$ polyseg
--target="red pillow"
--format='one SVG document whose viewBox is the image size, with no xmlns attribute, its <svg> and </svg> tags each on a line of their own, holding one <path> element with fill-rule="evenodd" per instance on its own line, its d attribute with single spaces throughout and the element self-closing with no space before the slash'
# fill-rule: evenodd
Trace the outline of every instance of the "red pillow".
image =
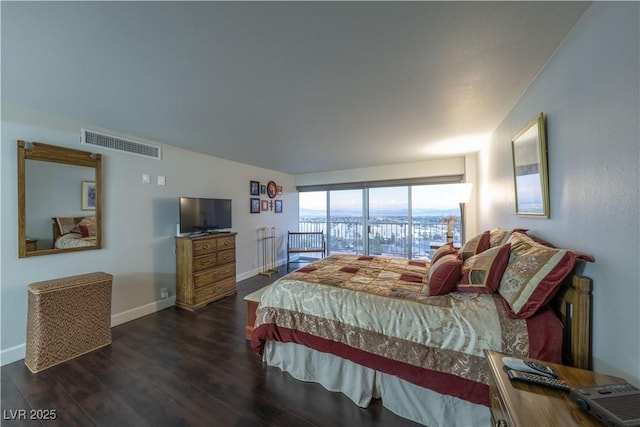
<svg viewBox="0 0 640 427">
<path fill-rule="evenodd" d="M 481 253 L 486 250 L 490 247 L 490 232 L 488 230 L 484 232 L 467 241 L 461 248 L 459 251 L 459 253 L 463 261 L 464 261 L 474 255 Z"/>
<path fill-rule="evenodd" d="M 432 264 L 428 272 L 427 280 L 427 284 L 429 292 L 429 296 L 444 295 L 449 293 L 454 288 L 460 277 L 462 261 L 454 254 L 442 255 L 436 262 Z"/>
<path fill-rule="evenodd" d="M 493 293 L 497 290 L 501 279 L 509 260 L 511 245 L 508 244 L 489 249 L 477 255 L 472 256 L 465 261 L 462 267 L 461 274 L 461 279 L 457 286 L 457 291 L 462 292 Z"/>
<path fill-rule="evenodd" d="M 439 247 L 434 254 L 431 260 L 431 264 L 433 264 L 439 260 L 442 256 L 450 254 L 457 254 L 457 250 L 453 247 L 453 243 L 445 243 L 445 244 Z"/>
<path fill-rule="evenodd" d="M 95 217 L 85 217 L 78 223 L 79 231 L 83 238 L 96 236 L 97 232 L 96 233 L 96 228 Z"/>
</svg>

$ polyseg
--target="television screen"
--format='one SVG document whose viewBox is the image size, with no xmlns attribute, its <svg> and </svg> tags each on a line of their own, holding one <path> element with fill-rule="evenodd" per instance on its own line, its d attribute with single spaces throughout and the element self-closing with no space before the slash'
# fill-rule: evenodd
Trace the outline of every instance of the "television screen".
<svg viewBox="0 0 640 427">
<path fill-rule="evenodd" d="M 191 233 L 205 231 L 211 231 L 231 228 L 232 224 L 231 199 L 216 199 L 202 198 L 180 197 L 180 233 Z"/>
</svg>

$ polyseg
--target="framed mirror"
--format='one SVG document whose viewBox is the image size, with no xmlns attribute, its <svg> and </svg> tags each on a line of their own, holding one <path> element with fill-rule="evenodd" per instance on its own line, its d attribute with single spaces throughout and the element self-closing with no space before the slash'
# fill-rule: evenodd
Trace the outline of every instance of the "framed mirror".
<svg viewBox="0 0 640 427">
<path fill-rule="evenodd" d="M 535 216 L 549 218 L 550 213 L 549 202 L 549 190 L 547 160 L 547 148 L 546 144 L 544 116 L 541 112 L 521 130 L 512 140 L 512 148 L 515 192 L 516 214 L 522 216 Z"/>
<path fill-rule="evenodd" d="M 69 252 L 102 249 L 101 225 L 102 192 L 101 173 L 101 155 L 89 152 L 35 142 L 18 141 L 18 254 L 19 258 Z"/>
</svg>

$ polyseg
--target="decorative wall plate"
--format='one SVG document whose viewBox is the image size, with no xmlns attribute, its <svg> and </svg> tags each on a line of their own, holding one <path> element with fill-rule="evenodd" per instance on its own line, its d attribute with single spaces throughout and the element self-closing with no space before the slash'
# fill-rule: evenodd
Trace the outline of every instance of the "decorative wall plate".
<svg viewBox="0 0 640 427">
<path fill-rule="evenodd" d="M 276 196 L 277 192 L 277 186 L 275 182 L 273 181 L 269 181 L 267 184 L 267 194 L 269 198 L 273 198 Z"/>
</svg>

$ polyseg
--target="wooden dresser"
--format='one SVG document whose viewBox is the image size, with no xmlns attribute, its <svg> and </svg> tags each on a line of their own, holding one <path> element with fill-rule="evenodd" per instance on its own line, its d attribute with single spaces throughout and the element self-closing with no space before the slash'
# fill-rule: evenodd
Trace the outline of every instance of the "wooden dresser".
<svg viewBox="0 0 640 427">
<path fill-rule="evenodd" d="M 196 237 L 176 237 L 177 282 L 176 287 L 176 306 L 192 311 L 203 307 L 213 301 L 237 292 L 236 279 L 235 233 L 219 233 Z"/>
</svg>

